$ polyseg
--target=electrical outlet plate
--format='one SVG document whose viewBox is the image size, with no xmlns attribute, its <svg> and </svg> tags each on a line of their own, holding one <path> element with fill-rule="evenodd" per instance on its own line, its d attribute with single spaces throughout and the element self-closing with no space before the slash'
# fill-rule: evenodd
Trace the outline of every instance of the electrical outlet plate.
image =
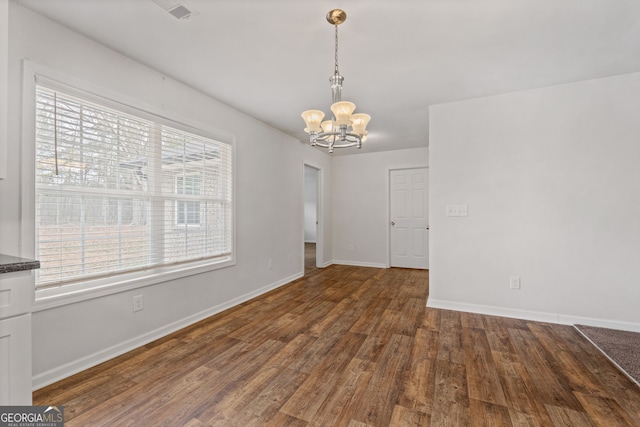
<svg viewBox="0 0 640 427">
<path fill-rule="evenodd" d="M 449 217 L 466 217 L 468 214 L 467 205 L 465 204 L 453 204 L 449 205 L 446 205 L 446 216 Z"/>
<path fill-rule="evenodd" d="M 144 308 L 143 295 L 135 295 L 137 296 L 133 296 L 133 312 L 141 311 Z"/>
<path fill-rule="evenodd" d="M 516 290 L 517 290 L 521 289 L 520 278 L 519 276 L 511 276 L 510 279 L 510 288 Z"/>
</svg>

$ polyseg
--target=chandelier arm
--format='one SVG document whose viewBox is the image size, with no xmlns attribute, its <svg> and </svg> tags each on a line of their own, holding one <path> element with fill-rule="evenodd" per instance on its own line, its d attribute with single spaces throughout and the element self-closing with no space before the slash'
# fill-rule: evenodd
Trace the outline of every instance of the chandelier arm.
<svg viewBox="0 0 640 427">
<path fill-rule="evenodd" d="M 352 147 L 361 148 L 361 143 L 357 142 L 351 142 L 342 144 L 338 144 L 327 142 L 317 142 L 312 145 L 317 146 L 323 148 L 331 148 L 329 147 L 338 148 L 348 148 Z"/>
<path fill-rule="evenodd" d="M 347 133 L 344 138 L 343 141 L 356 142 L 361 141 L 361 139 L 360 135 L 351 133 Z"/>
<path fill-rule="evenodd" d="M 311 139 L 317 142 L 324 141 L 328 140 L 328 139 L 333 137 L 333 139 L 344 141 L 344 140 L 353 141 L 357 141 L 362 139 L 362 136 L 358 134 L 349 132 L 344 133 L 340 132 L 324 132 L 320 133 L 315 133 Z"/>
<path fill-rule="evenodd" d="M 341 139 L 341 143 L 350 144 L 356 144 L 361 143 L 361 138 L 359 135 L 353 134 L 348 134 L 344 137 L 346 138 Z"/>
<path fill-rule="evenodd" d="M 362 144 L 361 138 L 357 135 L 351 134 L 347 134 L 348 138 L 344 140 L 340 143 L 335 143 L 335 138 L 339 134 L 335 133 L 324 135 L 318 135 L 315 139 L 311 140 L 311 146 L 317 146 L 323 148 L 347 148 L 354 147 L 361 148 Z"/>
<path fill-rule="evenodd" d="M 346 148 L 353 147 L 358 145 L 358 142 L 347 142 L 349 143 L 337 144 L 333 144 L 334 148 Z"/>
</svg>

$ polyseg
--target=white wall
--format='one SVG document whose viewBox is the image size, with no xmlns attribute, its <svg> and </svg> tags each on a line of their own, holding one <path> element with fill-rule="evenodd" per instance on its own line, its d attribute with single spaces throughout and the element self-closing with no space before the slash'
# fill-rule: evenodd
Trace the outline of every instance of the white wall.
<svg viewBox="0 0 640 427">
<path fill-rule="evenodd" d="M 7 132 L 7 91 L 8 87 L 7 83 L 8 39 L 8 0 L 0 0 L 0 180 L 4 178 L 6 174 L 6 169 L 7 161 L 6 154 Z"/>
<path fill-rule="evenodd" d="M 430 218 L 431 224 L 430 267 L 430 306 L 508 315 L 569 323 L 578 322 L 640 330 L 640 73 L 624 75 L 433 106 L 430 110 Z M 468 204 L 468 217 L 445 217 L 446 204 Z M 509 276 L 521 276 L 521 290 L 509 290 Z"/>
<path fill-rule="evenodd" d="M 343 264 L 382 267 L 389 267 L 389 170 L 429 166 L 429 156 L 427 148 L 418 148 L 404 150 L 339 156 L 333 158 L 332 173 L 333 226 L 333 247 L 334 263 Z M 353 244 L 353 250 L 349 249 Z"/>
<path fill-rule="evenodd" d="M 326 259 L 331 259 L 331 203 L 330 194 L 331 160 L 329 156 L 192 89 L 11 2 L 9 37 L 9 161 L 6 180 L 0 180 L 0 253 L 33 257 L 33 243 L 22 239 L 21 235 L 33 234 L 33 217 L 21 222 L 21 197 L 33 197 L 33 190 L 21 177 L 21 160 L 28 166 L 30 159 L 20 159 L 22 86 L 22 59 L 27 58 L 42 66 L 140 104 L 155 112 L 170 117 L 186 118 L 191 122 L 236 135 L 237 264 L 232 267 L 108 296 L 38 311 L 33 316 L 33 362 L 34 384 L 36 388 L 111 357 L 243 300 L 289 281 L 303 274 L 303 163 L 307 162 L 323 168 L 325 251 Z M 144 294 L 144 311 L 131 313 L 132 295 Z M 273 270 L 267 267 L 269 258 L 273 260 Z"/>
</svg>

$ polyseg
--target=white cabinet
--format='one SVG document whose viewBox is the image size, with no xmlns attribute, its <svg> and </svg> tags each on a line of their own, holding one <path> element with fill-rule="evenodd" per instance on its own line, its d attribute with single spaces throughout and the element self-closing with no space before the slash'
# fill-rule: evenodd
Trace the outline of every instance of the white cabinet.
<svg viewBox="0 0 640 427">
<path fill-rule="evenodd" d="M 34 292 L 34 276 L 31 270 L 25 270 L 0 274 L 0 405 L 32 405 L 32 375 L 31 310 Z"/>
<path fill-rule="evenodd" d="M 31 312 L 31 307 L 34 299 L 35 287 L 35 282 L 33 273 L 29 270 L 0 274 L 0 319 L 3 319 Z"/>
<path fill-rule="evenodd" d="M 0 405 L 32 405 L 32 385 L 31 330 L 31 314 L 26 314 L 19 316 L 0 320 Z"/>
</svg>

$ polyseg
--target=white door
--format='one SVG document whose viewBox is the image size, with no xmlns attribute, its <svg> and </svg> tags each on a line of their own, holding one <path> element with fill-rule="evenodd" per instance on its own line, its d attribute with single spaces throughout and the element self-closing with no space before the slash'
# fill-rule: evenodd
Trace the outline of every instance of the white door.
<svg viewBox="0 0 640 427">
<path fill-rule="evenodd" d="M 390 177 L 390 267 L 398 267 L 424 269 L 428 269 L 428 240 L 429 236 L 428 223 L 428 168 L 419 168 L 415 169 L 391 170 Z"/>
<path fill-rule="evenodd" d="M 323 254 L 323 227 L 321 222 L 322 214 L 322 170 L 304 163 L 303 180 L 304 189 L 303 200 L 304 223 L 303 238 L 303 251 L 302 255 L 303 265 L 303 272 L 306 259 L 306 252 L 305 248 L 306 244 L 311 242 L 315 243 L 315 254 L 313 263 L 316 267 L 320 268 L 324 267 Z"/>
</svg>

